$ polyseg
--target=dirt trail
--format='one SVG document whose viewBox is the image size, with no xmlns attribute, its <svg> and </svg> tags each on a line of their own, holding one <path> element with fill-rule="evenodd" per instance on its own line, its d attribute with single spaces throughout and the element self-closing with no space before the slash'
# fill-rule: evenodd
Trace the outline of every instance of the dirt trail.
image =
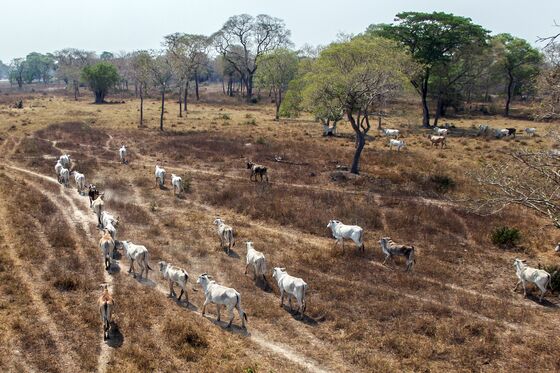
<svg viewBox="0 0 560 373">
<path fill-rule="evenodd" d="M 89 241 L 95 245 L 96 241 L 91 231 L 91 223 L 96 224 L 95 217 L 91 214 L 84 213 L 82 209 L 78 208 L 73 197 L 69 197 L 64 191 L 69 188 L 64 188 L 56 179 L 36 172 L 12 165 L 6 165 L 10 168 L 24 173 L 29 174 L 59 186 L 61 193 L 61 197 L 67 202 L 70 207 L 70 212 L 56 200 L 44 193 L 53 203 L 59 207 L 62 213 L 67 220 L 81 225 Z M 98 359 L 98 367 L 97 371 L 100 373 L 105 373 L 111 357 L 111 348 L 101 336 L 100 341 L 101 352 Z M 110 288 L 114 286 L 112 277 L 105 271 L 103 271 L 104 279 L 105 283 L 109 284 Z M 82 197 L 76 202 L 88 210 L 88 201 Z M 77 242 L 80 241 L 78 232 L 77 234 L 78 238 Z"/>
<path fill-rule="evenodd" d="M 282 356 L 295 363 L 304 367 L 310 371 L 315 372 L 329 372 L 311 359 L 301 355 L 284 345 L 268 340 L 261 334 L 257 332 L 258 337 L 254 337 L 251 333 L 248 337 L 261 348 Z M 63 193 L 64 197 L 67 201 L 74 219 L 72 219 L 68 212 L 63 212 L 69 220 L 81 219 L 84 231 L 89 238 L 93 239 L 88 222 L 95 222 L 93 215 L 85 214 L 82 210 L 78 208 L 74 202 L 74 198 L 69 197 Z M 102 340 L 101 347 L 101 353 L 98 360 L 98 372 L 104 373 L 111 356 L 111 348 Z M 7 167 L 42 179 L 60 185 L 56 179 L 18 166 L 7 165 Z M 161 285 L 157 285 L 153 288 L 166 296 L 168 291 Z M 105 271 L 103 271 L 106 283 L 112 284 L 112 277 Z M 81 198 L 79 203 L 88 208 L 86 198 Z M 65 208 L 57 202 L 56 204 L 62 209 Z M 192 312 L 200 314 L 197 310 Z M 64 186 L 60 186 L 64 192 Z"/>
</svg>

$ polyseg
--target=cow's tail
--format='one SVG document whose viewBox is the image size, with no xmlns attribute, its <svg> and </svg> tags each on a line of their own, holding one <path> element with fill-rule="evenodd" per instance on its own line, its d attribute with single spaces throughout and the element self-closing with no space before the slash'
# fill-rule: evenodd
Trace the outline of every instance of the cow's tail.
<svg viewBox="0 0 560 373">
<path fill-rule="evenodd" d="M 245 312 L 241 309 L 240 300 L 240 296 L 237 292 L 236 297 L 236 306 L 235 306 L 238 310 L 239 314 L 240 312 L 240 317 L 241 317 L 246 321 L 248 321 L 248 318 Z"/>
<path fill-rule="evenodd" d="M 365 251 L 365 246 L 363 240 L 363 230 L 361 230 L 359 234 L 360 249 L 363 251 Z"/>
<path fill-rule="evenodd" d="M 152 270 L 153 272 L 153 270 L 149 265 L 149 255 L 147 251 L 144 253 L 144 257 L 143 259 L 146 266 L 148 270 Z"/>
<path fill-rule="evenodd" d="M 228 233 L 229 242 L 231 243 L 231 247 L 234 247 L 235 245 L 235 240 L 233 232 L 233 230 L 229 230 Z"/>
<path fill-rule="evenodd" d="M 302 294 L 302 313 L 304 313 L 306 309 L 306 304 L 305 297 L 308 285 L 306 283 L 303 287 Z"/>
<path fill-rule="evenodd" d="M 548 281 L 548 285 L 551 291 L 553 291 L 552 284 L 552 279 L 558 272 L 558 270 L 556 271 L 551 274 L 549 274 Z"/>
<path fill-rule="evenodd" d="M 414 246 L 411 246 L 410 252 L 408 256 L 407 265 L 408 263 L 408 268 L 411 269 L 413 265 L 414 265 L 416 261 L 415 256 L 415 250 Z"/>
</svg>

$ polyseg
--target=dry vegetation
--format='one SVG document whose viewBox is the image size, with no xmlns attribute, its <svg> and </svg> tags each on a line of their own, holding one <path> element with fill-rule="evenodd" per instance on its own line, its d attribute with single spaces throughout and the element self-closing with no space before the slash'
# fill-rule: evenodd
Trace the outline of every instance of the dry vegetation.
<svg viewBox="0 0 560 373">
<path fill-rule="evenodd" d="M 349 165 L 354 148 L 349 125 L 340 124 L 341 137 L 322 138 L 320 126 L 305 118 L 274 122 L 272 107 L 246 106 L 233 102 L 191 104 L 188 118 L 177 118 L 177 108 L 169 104 L 165 133 L 157 131 L 158 102 L 149 101 L 146 107 L 147 128 L 137 129 L 137 103 L 131 100 L 121 105 L 94 106 L 87 99 L 75 102 L 64 97 L 36 96 L 27 100 L 25 110 L 0 108 L 1 167 L 0 188 L 1 247 L 0 254 L 0 371 L 90 371 L 98 369 L 102 337 L 95 302 L 104 274 L 91 212 L 74 188 L 63 190 L 55 183 L 8 167 L 14 165 L 53 177 L 54 158 L 63 152 L 71 154 L 77 169 L 107 193 L 106 208 L 122 218 L 117 237 L 148 246 L 154 270 L 161 259 L 189 270 L 189 306 L 166 298 L 167 286 L 156 272 L 150 272 L 150 281 L 139 282 L 126 273 L 129 263 L 124 258 L 119 261 L 120 270 L 112 274 L 116 307 L 115 341 L 110 350 L 107 372 L 166 371 L 295 371 L 308 370 L 382 372 L 407 371 L 522 371 L 538 367 L 539 372 L 560 370 L 557 295 L 549 295 L 544 306 L 510 291 L 516 281 L 511 261 L 517 256 L 527 257 L 532 264 L 558 262 L 551 249 L 560 236 L 544 220 L 528 211 L 511 207 L 497 216 L 481 217 L 470 213 L 461 201 L 467 195 L 476 195 L 477 190 L 464 173 L 485 161 L 505 159 L 504 151 L 514 146 L 540 148 L 553 146 L 546 134 L 553 124 L 508 120 L 497 117 L 452 119 L 456 127 L 445 150 L 432 149 L 418 125 L 416 108 L 404 103 L 395 105 L 384 125 L 403 130 L 408 148 L 399 154 L 389 152 L 384 140 L 377 137 L 366 145 L 359 178 L 337 170 L 336 165 Z M 257 250 L 264 251 L 270 266 L 282 266 L 309 283 L 307 318 L 301 321 L 280 306 L 275 283 L 269 291 L 256 286 L 249 275 L 244 276 L 245 239 L 253 241 Z M 210 306 L 206 320 L 199 315 L 203 294 L 192 289 L 199 274 L 208 271 L 219 282 L 238 289 L 249 318 L 247 334 L 237 327 L 230 331 L 214 321 L 215 307 Z M 414 273 L 403 273 L 403 261 L 385 268 L 377 240 L 384 235 L 416 246 L 419 251 Z M 366 253 L 360 254 L 348 242 L 345 252 L 335 246 L 324 226 L 333 217 L 366 228 Z M 539 137 L 499 140 L 470 137 L 479 122 L 496 127 L 538 127 Z M 152 169 L 156 163 L 190 181 L 190 191 L 180 198 L 155 186 Z M 523 240 L 514 252 L 493 247 L 488 237 L 492 229 L 502 225 L 520 228 Z M 219 250 L 212 221 L 218 214 L 236 229 L 237 243 L 231 256 Z M 249 182 L 244 160 L 249 158 L 270 167 L 270 186 Z M 131 153 L 129 166 L 118 165 L 117 148 L 126 142 Z M 273 162 L 276 157 L 304 165 Z"/>
</svg>

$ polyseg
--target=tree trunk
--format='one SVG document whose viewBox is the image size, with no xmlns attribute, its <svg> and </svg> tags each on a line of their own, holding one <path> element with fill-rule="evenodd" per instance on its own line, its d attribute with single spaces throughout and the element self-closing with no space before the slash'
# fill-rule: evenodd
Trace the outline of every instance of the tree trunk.
<svg viewBox="0 0 560 373">
<path fill-rule="evenodd" d="M 275 120 L 278 121 L 279 119 L 279 113 L 281 104 L 282 96 L 282 92 L 280 89 L 278 92 L 278 95 L 275 95 L 276 107 Z"/>
<path fill-rule="evenodd" d="M 182 109 L 183 99 L 182 90 L 182 86 L 180 86 L 179 89 L 179 97 L 178 101 L 179 105 L 179 117 L 182 117 Z"/>
<path fill-rule="evenodd" d="M 78 99 L 79 89 L 79 85 L 77 81 L 74 80 L 73 82 L 74 90 L 74 97 L 77 102 Z"/>
<path fill-rule="evenodd" d="M 163 123 L 164 115 L 165 97 L 165 90 L 162 90 L 161 95 L 162 102 L 161 103 L 161 107 L 160 124 L 160 131 L 163 131 Z"/>
<path fill-rule="evenodd" d="M 513 88 L 514 78 L 513 80 L 513 76 L 510 71 L 508 74 L 508 80 L 507 95 L 505 109 L 505 116 L 508 117 L 509 115 L 511 101 Z"/>
<path fill-rule="evenodd" d="M 198 72 L 195 72 L 195 90 L 196 100 L 199 101 L 199 83 Z"/>
<path fill-rule="evenodd" d="M 140 127 L 143 127 L 143 101 L 144 99 L 142 85 L 141 83 L 139 88 L 140 104 Z"/>
<path fill-rule="evenodd" d="M 104 99 L 105 95 L 105 91 L 99 90 L 97 90 L 94 92 L 95 96 L 95 104 L 102 104 L 106 101 Z"/>
<path fill-rule="evenodd" d="M 188 79 L 186 83 L 185 82 L 185 87 L 183 99 L 183 106 L 185 114 L 186 116 L 187 114 L 187 110 L 188 90 L 189 84 Z"/>
<path fill-rule="evenodd" d="M 352 163 L 351 170 L 350 172 L 354 174 L 359 174 L 359 164 L 362 151 L 365 145 L 365 135 L 360 129 L 359 124 L 355 120 L 351 113 L 347 113 L 348 120 L 351 122 L 352 127 L 356 134 L 356 148 Z"/>
<path fill-rule="evenodd" d="M 429 108 L 427 100 L 428 91 L 429 71 L 427 71 L 422 82 L 421 89 L 422 102 L 423 114 L 423 119 L 422 123 L 423 127 L 430 127 L 430 119 Z"/>
<path fill-rule="evenodd" d="M 251 103 L 252 96 L 253 90 L 253 73 L 249 74 L 246 80 L 246 92 L 247 102 L 250 103 Z"/>
<path fill-rule="evenodd" d="M 224 95 L 226 95 L 225 84 L 223 77 L 222 79 L 222 90 Z"/>
</svg>

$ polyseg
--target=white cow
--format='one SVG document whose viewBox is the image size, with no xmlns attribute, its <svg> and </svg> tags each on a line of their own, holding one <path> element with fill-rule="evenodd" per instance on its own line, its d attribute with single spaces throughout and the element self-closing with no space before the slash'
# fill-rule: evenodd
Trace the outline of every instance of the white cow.
<svg viewBox="0 0 560 373">
<path fill-rule="evenodd" d="M 165 180 L 166 171 L 158 165 L 156 165 L 155 168 L 155 177 L 157 185 L 161 188 L 164 186 Z"/>
<path fill-rule="evenodd" d="M 64 167 L 60 161 L 59 159 L 54 167 L 57 178 L 57 179 L 60 183 L 60 172 L 63 167 L 64 169 Z"/>
<path fill-rule="evenodd" d="M 448 129 L 436 127 L 433 128 L 435 129 L 433 129 L 436 135 L 441 136 L 447 136 L 448 132 Z"/>
<path fill-rule="evenodd" d="M 532 136 L 534 136 L 536 132 L 536 128 L 525 128 L 524 131 L 525 131 L 527 135 Z"/>
<path fill-rule="evenodd" d="M 69 179 L 69 174 L 70 174 L 68 169 L 63 167 L 60 171 L 59 182 L 60 182 L 66 187 L 68 187 Z"/>
<path fill-rule="evenodd" d="M 298 310 L 301 314 L 301 318 L 303 318 L 306 306 L 305 298 L 305 294 L 307 290 L 308 285 L 300 278 L 298 278 L 288 275 L 285 268 L 274 267 L 272 276 L 277 280 L 280 292 L 281 298 L 280 307 L 284 306 L 283 305 L 284 293 L 286 292 L 288 295 L 290 311 L 292 310 L 291 296 L 295 297 L 298 304 Z"/>
<path fill-rule="evenodd" d="M 104 204 L 104 200 L 103 202 L 104 195 L 100 194 L 92 203 L 91 207 L 95 214 L 96 214 L 98 221 L 98 227 L 102 227 L 103 226 L 102 221 L 102 216 Z"/>
<path fill-rule="evenodd" d="M 217 232 L 219 236 L 220 240 L 221 248 L 227 247 L 227 253 L 229 254 L 232 247 L 235 246 L 235 241 L 233 232 L 233 228 L 230 226 L 225 224 L 221 218 L 215 218 L 214 223 L 217 227 Z M 227 242 L 227 246 L 226 245 Z"/>
<path fill-rule="evenodd" d="M 555 248 L 555 252 L 560 252 L 560 243 L 557 243 L 556 247 Z"/>
<path fill-rule="evenodd" d="M 67 169 L 71 162 L 70 158 L 70 155 L 66 154 L 60 156 L 58 161 Z"/>
<path fill-rule="evenodd" d="M 514 291 L 517 289 L 519 284 L 523 284 L 524 296 L 526 296 L 526 282 L 532 282 L 540 289 L 541 293 L 539 300 L 539 302 L 542 302 L 543 295 L 545 294 L 547 286 L 550 286 L 551 279 L 551 275 L 544 270 L 538 269 L 533 268 L 526 265 L 524 260 L 521 260 L 516 258 L 513 264 L 516 270 L 516 274 L 519 280 L 513 290 Z"/>
<path fill-rule="evenodd" d="M 398 138 L 400 134 L 399 130 L 395 129 L 382 129 L 383 134 L 387 137 L 393 137 Z"/>
<path fill-rule="evenodd" d="M 117 229 L 116 228 L 113 224 L 112 221 L 108 221 L 103 227 L 104 230 L 108 231 L 112 239 L 115 240 L 116 238 Z"/>
<path fill-rule="evenodd" d="M 123 246 L 125 256 L 130 260 L 130 267 L 128 273 L 132 272 L 134 277 L 137 277 L 134 268 L 134 261 L 137 261 L 140 267 L 140 280 L 145 270 L 146 278 L 147 280 L 148 276 L 148 270 L 153 270 L 149 265 L 149 256 L 148 251 L 146 247 L 142 245 L 137 245 L 127 241 L 122 241 L 119 243 Z"/>
<path fill-rule="evenodd" d="M 253 242 L 249 241 L 245 243 L 247 248 L 246 261 L 246 265 L 245 274 L 247 274 L 247 270 L 249 266 L 252 266 L 254 270 L 254 278 L 257 279 L 260 275 L 266 282 L 266 276 L 265 278 L 266 270 L 266 262 L 264 254 L 260 252 L 255 250 L 253 246 Z"/>
<path fill-rule="evenodd" d="M 106 211 L 102 211 L 101 214 L 101 222 L 103 227 L 105 227 L 110 224 L 111 224 L 116 227 L 118 226 L 119 222 L 119 217 L 115 218 L 113 215 Z"/>
<path fill-rule="evenodd" d="M 164 261 L 160 261 L 159 264 L 160 271 L 164 279 L 169 281 L 170 294 L 168 295 L 171 297 L 176 296 L 176 294 L 173 287 L 175 283 L 181 288 L 181 292 L 178 298 L 179 302 L 184 292 L 186 299 L 187 304 L 188 302 L 187 283 L 189 276 L 187 272 L 184 269 L 170 265 L 170 264 Z"/>
<path fill-rule="evenodd" d="M 344 250 L 344 239 L 350 239 L 354 241 L 358 249 L 365 250 L 365 247 L 363 241 L 363 229 L 356 225 L 346 225 L 337 220 L 330 220 L 326 227 L 331 229 L 333 237 L 336 239 L 335 246 L 341 241 Z"/>
<path fill-rule="evenodd" d="M 204 291 L 205 295 L 205 299 L 202 310 L 202 315 L 204 316 L 207 304 L 212 303 L 216 304 L 217 312 L 217 321 L 220 321 L 220 309 L 223 304 L 228 311 L 230 318 L 227 328 L 231 326 L 234 316 L 233 309 L 236 308 L 239 314 L 239 316 L 242 322 L 242 327 L 246 328 L 245 323 L 248 319 L 245 312 L 242 309 L 240 303 L 240 294 L 235 289 L 222 286 L 210 279 L 212 278 L 205 273 L 199 276 L 197 280 L 197 284 L 200 284 Z"/>
<path fill-rule="evenodd" d="M 99 242 L 99 246 L 103 253 L 105 264 L 105 269 L 109 271 L 112 261 L 113 253 L 115 248 L 115 244 L 114 239 L 109 232 L 106 228 Z"/>
<path fill-rule="evenodd" d="M 174 192 L 174 194 L 179 194 L 183 193 L 184 190 L 183 185 L 182 178 L 172 173 L 172 175 L 171 173 L 172 178 L 171 180 Z"/>
<path fill-rule="evenodd" d="M 389 147 L 391 151 L 394 145 L 400 153 L 401 148 L 403 148 L 406 146 L 404 140 L 402 140 L 390 139 L 389 143 Z"/>
<path fill-rule="evenodd" d="M 76 171 L 72 171 L 71 173 L 74 177 L 78 193 L 80 193 L 84 190 L 86 186 L 85 175 Z"/>
<path fill-rule="evenodd" d="M 126 146 L 123 144 L 119 150 L 119 154 L 120 160 L 123 164 L 126 164 L 127 162 L 126 158 L 127 152 Z"/>
</svg>

